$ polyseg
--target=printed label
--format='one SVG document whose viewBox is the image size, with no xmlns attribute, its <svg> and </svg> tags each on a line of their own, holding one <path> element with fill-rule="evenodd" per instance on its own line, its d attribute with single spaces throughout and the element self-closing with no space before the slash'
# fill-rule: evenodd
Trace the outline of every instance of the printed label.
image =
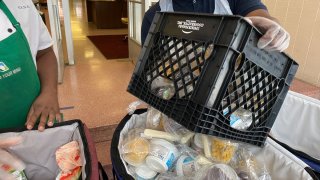
<svg viewBox="0 0 320 180">
<path fill-rule="evenodd" d="M 4 66 L 0 67 L 1 68 L 2 68 L 0 71 L 0 72 L 4 72 L 5 73 L 1 75 L 0 73 L 0 80 L 3 79 L 4 79 L 19 73 L 21 72 L 21 67 L 19 67 L 13 70 L 11 70 L 8 68 Z"/>
<path fill-rule="evenodd" d="M 150 155 L 151 155 L 158 158 L 163 161 L 165 162 L 169 169 L 171 168 L 174 162 L 175 158 L 174 154 L 167 148 L 163 146 L 155 144 L 152 144 L 151 151 L 150 150 Z"/>
<path fill-rule="evenodd" d="M 158 158 L 163 161 L 167 161 L 165 160 L 167 159 L 170 152 L 170 150 L 163 146 L 155 144 L 152 144 L 151 149 L 150 155 L 154 156 Z"/>
<path fill-rule="evenodd" d="M 9 70 L 8 66 L 3 62 L 0 62 L 0 72 L 5 72 Z"/>
<path fill-rule="evenodd" d="M 230 119 L 230 125 L 233 127 L 238 120 L 238 122 L 239 124 L 241 120 L 242 121 L 240 117 L 233 114 L 231 114 Z"/>
<path fill-rule="evenodd" d="M 188 34 L 192 33 L 194 31 L 199 31 L 200 29 L 200 28 L 204 27 L 204 23 L 199 23 L 195 20 L 186 20 L 184 21 L 177 21 L 178 28 L 182 30 L 183 33 Z"/>
<path fill-rule="evenodd" d="M 175 158 L 175 157 L 173 153 L 170 153 L 169 159 L 167 160 L 166 164 L 168 167 L 169 170 L 172 166 L 174 162 Z"/>
</svg>

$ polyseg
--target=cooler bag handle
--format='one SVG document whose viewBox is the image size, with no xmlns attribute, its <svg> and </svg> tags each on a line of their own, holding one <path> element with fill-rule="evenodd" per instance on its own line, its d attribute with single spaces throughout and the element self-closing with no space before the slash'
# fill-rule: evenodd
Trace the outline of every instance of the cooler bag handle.
<svg viewBox="0 0 320 180">
<path fill-rule="evenodd" d="M 99 169 L 99 179 L 102 180 L 108 180 L 108 177 L 106 173 L 103 168 L 102 164 L 100 162 L 98 163 Z"/>
</svg>

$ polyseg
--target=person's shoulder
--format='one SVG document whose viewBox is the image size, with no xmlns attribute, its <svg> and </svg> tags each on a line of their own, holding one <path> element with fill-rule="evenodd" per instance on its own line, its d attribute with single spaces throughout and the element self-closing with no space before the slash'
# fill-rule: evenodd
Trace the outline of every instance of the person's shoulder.
<svg viewBox="0 0 320 180">
<path fill-rule="evenodd" d="M 146 12 L 144 16 L 146 18 L 151 21 L 152 21 L 152 20 L 154 16 L 157 11 L 161 11 L 158 1 L 157 3 L 150 7 Z"/>
</svg>

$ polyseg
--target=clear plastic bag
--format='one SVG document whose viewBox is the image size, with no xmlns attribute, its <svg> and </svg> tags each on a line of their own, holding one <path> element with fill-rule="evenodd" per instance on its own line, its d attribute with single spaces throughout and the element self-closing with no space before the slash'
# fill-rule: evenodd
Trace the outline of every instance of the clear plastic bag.
<svg viewBox="0 0 320 180">
<path fill-rule="evenodd" d="M 264 164 L 258 164 L 254 156 L 245 146 L 240 146 L 237 150 L 230 164 L 236 171 L 238 175 L 241 180 L 271 180 L 271 177 L 265 167 Z"/>
<path fill-rule="evenodd" d="M 142 137 L 143 131 L 145 130 L 137 128 L 139 129 L 133 129 L 128 132 L 123 141 L 123 143 L 120 151 L 123 158 L 127 163 L 133 166 L 138 166 L 145 162 L 145 158 L 146 158 L 149 152 L 150 147 L 149 146 L 149 142 L 146 138 Z"/>
<path fill-rule="evenodd" d="M 249 128 L 251 125 L 253 121 L 252 116 L 252 112 L 241 107 L 235 111 L 235 112 L 230 115 L 230 125 L 235 129 L 241 130 L 245 130 Z"/>
<path fill-rule="evenodd" d="M 140 100 L 136 100 L 138 101 L 135 101 L 129 104 L 128 108 L 127 106 L 127 111 L 129 115 L 132 115 L 137 108 L 139 106 L 144 103 L 144 102 Z"/>
<path fill-rule="evenodd" d="M 189 145 L 191 140 L 194 135 L 194 133 L 190 131 L 178 123 L 171 119 L 165 116 L 164 116 L 165 118 L 163 120 L 163 126 L 165 131 L 175 136 L 179 139 L 180 139 L 180 143 Z"/>
<path fill-rule="evenodd" d="M 201 154 L 193 149 L 184 144 L 179 144 L 175 147 L 177 147 L 179 152 L 181 152 L 181 155 L 184 155 L 189 156 L 195 160 L 199 166 L 209 165 L 213 164 L 213 162 L 205 157 Z"/>
<path fill-rule="evenodd" d="M 146 128 L 156 130 L 164 130 L 163 125 L 163 116 L 161 112 L 154 108 L 150 107 L 149 106 L 147 113 Z"/>
<path fill-rule="evenodd" d="M 237 149 L 238 145 L 239 144 L 229 141 L 231 140 L 226 140 L 215 137 L 211 137 L 211 152 L 212 160 L 215 162 L 228 164 L 233 157 Z"/>
<path fill-rule="evenodd" d="M 197 161 L 197 157 L 200 155 L 195 151 L 194 151 L 187 146 L 182 144 L 180 144 L 176 146 L 181 154 L 181 155 L 178 159 L 175 166 L 175 171 L 176 175 L 182 177 L 184 176 L 189 177 L 193 177 L 195 173 L 199 168 L 200 170 L 200 166 Z"/>
<path fill-rule="evenodd" d="M 165 100 L 168 100 L 172 98 L 175 94 L 175 89 L 174 82 L 172 80 L 162 77 L 159 76 L 152 81 L 151 85 L 151 89 L 152 93 L 161 98 Z"/>
<path fill-rule="evenodd" d="M 213 164 L 215 165 L 206 166 L 202 167 L 199 171 L 198 170 L 194 178 L 194 180 L 237 180 L 239 179 L 236 173 L 233 168 L 225 164 Z"/>
</svg>

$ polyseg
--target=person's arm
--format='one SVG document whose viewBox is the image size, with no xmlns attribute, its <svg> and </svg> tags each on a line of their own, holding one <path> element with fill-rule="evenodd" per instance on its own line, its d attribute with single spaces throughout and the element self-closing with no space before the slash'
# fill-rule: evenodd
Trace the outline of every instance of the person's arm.
<svg viewBox="0 0 320 180">
<path fill-rule="evenodd" d="M 148 33 L 149 29 L 151 25 L 151 21 L 145 17 L 144 16 L 141 28 L 141 45 L 142 47 L 144 43 Z"/>
<path fill-rule="evenodd" d="M 156 12 L 161 10 L 160 9 L 159 3 L 157 3 L 151 7 L 150 8 L 144 15 L 141 27 L 141 45 L 142 47 L 144 43 L 149 31 L 151 24 Z"/>
<path fill-rule="evenodd" d="M 26 124 L 28 129 L 32 129 L 34 125 L 40 116 L 40 122 L 38 128 L 42 132 L 44 129 L 46 123 L 48 119 L 48 125 L 52 127 L 54 119 L 61 122 L 61 117 L 59 109 L 58 97 L 57 90 L 57 79 L 58 75 L 57 66 L 57 60 L 54 53 L 52 47 L 42 50 L 38 51 L 36 59 L 37 61 L 37 69 L 41 85 L 41 90 L 40 94 L 33 103 L 31 107 L 28 115 Z"/>
</svg>

